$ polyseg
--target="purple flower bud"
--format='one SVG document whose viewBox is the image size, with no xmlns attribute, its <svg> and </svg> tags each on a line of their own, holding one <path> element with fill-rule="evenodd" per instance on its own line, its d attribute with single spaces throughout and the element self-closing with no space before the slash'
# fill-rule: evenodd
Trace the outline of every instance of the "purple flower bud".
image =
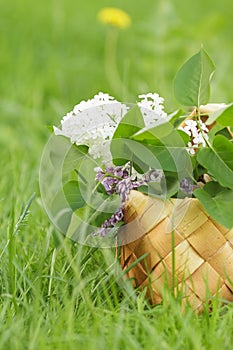
<svg viewBox="0 0 233 350">
<path fill-rule="evenodd" d="M 127 178 L 122 180 L 116 185 L 116 191 L 119 195 L 123 203 L 127 201 L 128 199 L 129 193 L 132 188 L 133 188 L 132 183 L 130 177 Z"/>
<path fill-rule="evenodd" d="M 123 206 L 121 206 L 114 214 L 114 216 L 113 214 L 115 220 L 117 221 L 115 222 L 121 222 L 123 220 L 124 216 Z"/>
<path fill-rule="evenodd" d="M 119 166 L 117 166 L 114 171 L 114 175 L 121 178 L 123 177 L 123 171 L 124 173 L 123 167 Z"/>
<path fill-rule="evenodd" d="M 104 237 L 107 235 L 109 230 L 107 228 L 101 227 L 97 229 L 93 234 L 93 236 L 97 236 Z"/>
<path fill-rule="evenodd" d="M 106 167 L 105 169 L 106 173 L 114 175 L 114 168 L 112 167 Z"/>
<path fill-rule="evenodd" d="M 151 170 L 145 174 L 144 178 L 146 182 L 156 182 L 154 181 L 158 182 L 162 180 L 161 179 L 163 178 L 163 171 L 159 169 L 153 169 Z"/>
<path fill-rule="evenodd" d="M 103 223 L 102 226 L 93 233 L 94 236 L 98 236 L 96 235 L 103 237 L 107 235 L 110 229 L 114 227 L 119 223 L 123 221 L 124 217 L 124 205 L 121 205 L 110 218 Z"/>
<path fill-rule="evenodd" d="M 113 194 L 115 191 L 115 187 L 118 181 L 117 179 L 110 177 L 105 177 L 102 182 L 102 183 L 105 188 L 107 193 L 109 194 Z"/>
<path fill-rule="evenodd" d="M 185 178 L 180 181 L 180 190 L 185 193 L 185 194 L 190 195 L 194 192 L 193 191 L 199 187 L 198 185 L 193 184 L 192 180 L 188 178 Z"/>
<path fill-rule="evenodd" d="M 98 167 L 93 170 L 95 170 L 97 174 L 96 175 L 96 179 L 95 177 L 96 181 L 101 181 L 105 174 L 101 168 L 99 167 Z"/>
</svg>

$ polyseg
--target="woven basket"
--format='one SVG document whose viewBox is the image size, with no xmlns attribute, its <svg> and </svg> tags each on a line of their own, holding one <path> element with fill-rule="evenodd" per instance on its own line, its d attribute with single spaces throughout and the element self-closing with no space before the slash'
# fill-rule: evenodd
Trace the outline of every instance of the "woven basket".
<svg viewBox="0 0 233 350">
<path fill-rule="evenodd" d="M 122 268 L 128 270 L 127 277 L 131 279 L 135 287 L 143 288 L 147 287 L 147 296 L 154 305 L 160 303 L 163 299 L 164 292 L 167 287 L 173 292 L 181 291 L 183 306 L 188 302 L 195 310 L 201 311 L 205 302 L 217 294 L 221 299 L 233 301 L 233 229 L 229 230 L 215 222 L 205 211 L 197 199 L 192 198 L 180 199 L 172 199 L 165 201 L 147 196 L 137 191 L 131 191 L 130 198 L 125 209 L 125 230 L 122 236 L 120 261 Z"/>
</svg>

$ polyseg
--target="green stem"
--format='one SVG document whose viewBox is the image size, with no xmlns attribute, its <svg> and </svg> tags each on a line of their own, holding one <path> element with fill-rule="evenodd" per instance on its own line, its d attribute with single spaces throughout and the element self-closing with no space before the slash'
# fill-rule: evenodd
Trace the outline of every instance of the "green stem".
<svg viewBox="0 0 233 350">
<path fill-rule="evenodd" d="M 125 85 L 122 81 L 119 72 L 117 65 L 116 59 L 117 55 L 117 48 L 118 32 L 117 28 L 110 27 L 107 32 L 106 38 L 105 51 L 105 69 L 108 81 L 109 81 L 110 87 L 113 91 L 117 91 L 115 92 L 124 100 L 128 100 L 126 99 L 130 98 L 130 94 Z"/>
</svg>

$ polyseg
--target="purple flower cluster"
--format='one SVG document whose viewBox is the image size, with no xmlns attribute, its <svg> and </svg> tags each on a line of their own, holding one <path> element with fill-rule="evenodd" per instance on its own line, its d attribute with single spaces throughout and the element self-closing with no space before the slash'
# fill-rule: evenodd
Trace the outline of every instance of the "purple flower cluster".
<svg viewBox="0 0 233 350">
<path fill-rule="evenodd" d="M 199 188 L 199 186 L 194 184 L 193 183 L 191 179 L 189 178 L 185 178 L 180 181 L 180 190 L 186 194 L 187 195 L 192 195 L 194 190 L 198 188 Z"/>
<path fill-rule="evenodd" d="M 118 223 L 122 222 L 124 218 L 124 204 L 122 204 L 109 219 L 104 222 L 101 226 L 94 234 L 102 237 L 106 236 L 109 232 L 110 229 L 116 227 Z"/>
<path fill-rule="evenodd" d="M 108 195 L 109 194 L 110 195 L 116 192 L 116 187 L 121 180 L 129 177 L 130 170 L 128 166 L 124 167 L 118 166 L 116 167 L 106 167 L 105 170 L 104 170 L 100 168 L 96 168 L 95 171 L 97 172 L 96 179 L 98 181 L 103 185 Z"/>
<path fill-rule="evenodd" d="M 95 235 L 104 236 L 108 233 L 110 229 L 116 226 L 123 221 L 124 217 L 124 209 L 126 201 L 129 199 L 129 195 L 131 190 L 136 189 L 140 186 L 145 185 L 149 182 L 156 181 L 161 181 L 163 174 L 162 170 L 157 170 L 153 169 L 143 175 L 141 180 L 137 180 L 137 176 L 130 176 L 130 169 L 129 164 L 125 166 L 107 167 L 105 169 L 97 168 L 95 169 L 97 173 L 96 180 L 100 182 L 104 187 L 106 191 L 109 195 L 116 193 L 120 196 L 122 204 L 109 219 L 104 222 L 98 231 L 94 233 Z"/>
</svg>

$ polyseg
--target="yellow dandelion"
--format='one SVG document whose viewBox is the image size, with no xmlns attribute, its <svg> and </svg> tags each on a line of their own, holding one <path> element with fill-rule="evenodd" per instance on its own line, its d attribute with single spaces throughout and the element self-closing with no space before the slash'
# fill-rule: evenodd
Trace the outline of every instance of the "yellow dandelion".
<svg viewBox="0 0 233 350">
<path fill-rule="evenodd" d="M 118 8 L 110 7 L 105 7 L 107 8 L 103 8 L 98 14 L 98 17 L 99 21 L 105 24 L 122 29 L 124 29 L 130 26 L 131 22 L 131 19 L 129 15 L 124 11 Z"/>
</svg>

